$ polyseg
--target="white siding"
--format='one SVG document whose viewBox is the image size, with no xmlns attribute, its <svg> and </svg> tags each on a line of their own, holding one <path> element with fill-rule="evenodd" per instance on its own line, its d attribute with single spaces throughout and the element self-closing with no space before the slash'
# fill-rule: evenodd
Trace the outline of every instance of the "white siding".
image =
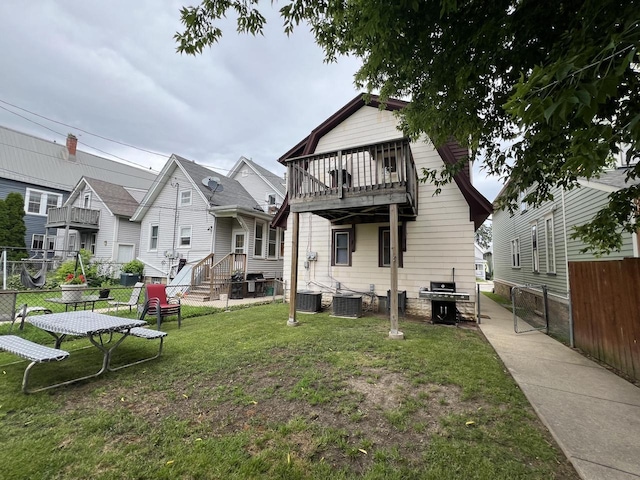
<svg viewBox="0 0 640 480">
<path fill-rule="evenodd" d="M 96 246 L 94 258 L 109 261 L 113 260 L 114 236 L 114 232 L 116 228 L 116 219 L 104 204 L 97 196 L 94 192 L 87 188 L 85 188 L 72 203 L 72 206 L 77 207 L 84 208 L 84 196 L 85 192 L 90 192 L 91 196 L 90 205 L 90 209 L 100 211 L 99 222 L 99 229 L 96 233 Z M 80 234 L 78 232 L 78 239 Z"/>
<path fill-rule="evenodd" d="M 207 206 L 180 169 L 175 168 L 172 174 L 172 181 L 165 184 L 142 220 L 140 230 L 140 246 L 138 258 L 146 264 L 145 276 L 168 276 L 170 265 L 177 265 L 178 259 L 171 260 L 166 257 L 165 253 L 175 252 L 190 263 L 196 262 L 203 258 L 211 252 L 212 242 L 212 232 L 208 229 L 213 223 L 213 218 L 207 211 Z M 176 187 L 180 190 L 187 188 L 193 188 L 192 205 L 176 208 Z M 192 226 L 191 247 L 179 247 L 180 226 Z M 150 227 L 153 223 L 159 225 L 157 251 L 149 251 L 149 241 Z"/>
<path fill-rule="evenodd" d="M 277 206 L 281 205 L 284 199 L 284 197 L 265 182 L 261 176 L 256 173 L 253 169 L 245 164 L 243 164 L 239 170 L 232 178 L 240 183 L 254 199 L 257 205 L 265 211 L 268 211 L 267 198 L 267 194 L 274 194 L 276 197 L 276 202 Z M 245 170 L 249 173 L 245 176 L 242 174 Z"/>
<path fill-rule="evenodd" d="M 416 221 L 407 222 L 407 248 L 403 255 L 403 268 L 399 268 L 398 289 L 407 291 L 407 298 L 417 299 L 420 287 L 429 286 L 429 281 L 452 281 L 454 273 L 458 291 L 468 292 L 475 303 L 474 224 L 470 221 L 469 206 L 454 182 L 443 187 L 440 195 L 432 196 L 436 188 L 429 184 L 419 184 L 419 215 Z M 336 282 L 341 282 L 341 288 L 367 293 L 373 283 L 376 295 L 385 295 L 390 285 L 390 268 L 378 268 L 378 228 L 387 224 L 356 224 L 356 250 L 352 255 L 352 265 L 348 267 L 332 267 L 330 254 L 331 242 L 330 223 L 326 220 L 308 213 L 300 214 L 298 289 L 326 290 L 335 287 Z M 396 127 L 397 122 L 392 112 L 379 110 L 372 107 L 363 107 L 320 140 L 316 152 L 329 151 L 403 137 Z M 424 167 L 437 168 L 442 167 L 442 160 L 431 144 L 420 142 L 410 144 L 418 170 Z M 284 268 L 285 278 L 290 278 L 291 241 L 292 220 L 289 216 Z M 317 260 L 309 262 L 309 267 L 305 270 L 304 263 L 309 251 L 317 252 Z"/>
</svg>

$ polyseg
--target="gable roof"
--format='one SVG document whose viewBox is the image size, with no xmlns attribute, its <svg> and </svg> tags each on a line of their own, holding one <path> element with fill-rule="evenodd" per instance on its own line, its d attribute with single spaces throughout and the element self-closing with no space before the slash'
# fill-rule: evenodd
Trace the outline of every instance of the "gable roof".
<svg viewBox="0 0 640 480">
<path fill-rule="evenodd" d="M 255 162 L 243 156 L 241 156 L 239 160 L 229 172 L 229 177 L 232 177 L 240 171 L 242 164 L 245 164 L 252 169 L 254 173 L 258 175 L 275 191 L 284 197 L 286 193 L 286 189 L 284 185 L 285 181 L 284 178 L 268 170 Z"/>
<path fill-rule="evenodd" d="M 125 217 L 131 217 L 139 206 L 138 203 L 124 187 L 112 183 L 97 179 L 83 177 L 75 187 L 66 203 L 70 204 L 78 197 L 86 185 L 94 192 L 105 205 L 112 214 Z"/>
<path fill-rule="evenodd" d="M 139 222 L 144 216 L 162 190 L 162 187 L 171 181 L 172 174 L 175 168 L 179 168 L 197 191 L 202 201 L 210 207 L 221 206 L 235 206 L 253 211 L 257 206 L 255 201 L 239 182 L 201 165 L 177 155 L 172 154 L 139 206 L 131 219 Z M 220 178 L 219 184 L 224 188 L 213 193 L 202 183 L 203 179 L 211 176 Z"/>
<path fill-rule="evenodd" d="M 99 178 L 122 186 L 147 189 L 151 186 L 156 176 L 157 172 L 119 162 L 77 150 L 75 157 L 69 157 L 65 142 L 58 143 L 40 138 L 5 127 L 0 126 L 0 177 L 39 186 L 66 191 L 71 191 L 82 177 Z"/>
<path fill-rule="evenodd" d="M 379 108 L 383 103 L 378 95 L 371 95 L 369 103 L 365 100 L 365 96 L 360 94 L 313 130 L 310 134 L 279 158 L 279 162 L 284 164 L 287 159 L 312 154 L 321 138 L 364 106 L 369 106 Z M 493 211 L 493 206 L 472 184 L 470 177 L 468 164 L 454 176 L 454 180 L 468 204 L 470 209 L 470 216 L 477 230 Z M 437 150 L 444 163 L 454 164 L 468 156 L 467 150 L 460 146 L 457 141 L 452 140 L 437 148 Z M 396 99 L 389 99 L 383 104 L 386 111 L 397 111 L 407 106 L 408 102 Z M 286 215 L 289 207 L 287 198 L 281 207 L 282 215 L 279 211 L 272 223 L 280 225 L 286 221 Z"/>
</svg>

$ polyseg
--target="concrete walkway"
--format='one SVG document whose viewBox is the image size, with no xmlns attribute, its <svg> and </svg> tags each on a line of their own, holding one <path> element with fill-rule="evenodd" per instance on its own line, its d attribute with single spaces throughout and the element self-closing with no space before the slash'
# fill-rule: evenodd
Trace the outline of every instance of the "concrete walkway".
<svg viewBox="0 0 640 480">
<path fill-rule="evenodd" d="M 578 353 L 540 332 L 514 334 L 512 313 L 483 295 L 481 301 L 482 318 L 480 328 L 528 399 L 539 417 L 549 430 L 580 476 L 587 480 L 640 480 L 640 389 Z"/>
</svg>

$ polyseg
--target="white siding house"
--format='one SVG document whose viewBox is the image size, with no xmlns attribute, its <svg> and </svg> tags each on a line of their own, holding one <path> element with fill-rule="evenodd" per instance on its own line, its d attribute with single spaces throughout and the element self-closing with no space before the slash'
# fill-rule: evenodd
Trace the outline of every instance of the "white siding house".
<svg viewBox="0 0 640 480">
<path fill-rule="evenodd" d="M 49 210 L 47 228 L 56 238 L 55 247 L 59 252 L 85 249 L 91 252 L 95 259 L 118 263 L 124 263 L 135 258 L 138 253 L 140 226 L 129 221 L 138 206 L 138 202 L 127 188 L 101 180 L 86 177 L 82 177 L 63 206 Z M 140 190 L 136 188 L 132 193 L 139 194 Z"/>
<path fill-rule="evenodd" d="M 437 149 L 428 141 L 409 142 L 398 129 L 398 121 L 393 111 L 403 108 L 407 103 L 391 99 L 382 111 L 375 95 L 371 104 L 365 104 L 361 97 L 356 98 L 318 127 L 307 137 L 279 160 L 288 165 L 288 203 L 278 214 L 274 223 L 283 222 L 287 210 L 299 213 L 298 274 L 296 289 L 323 292 L 326 304 L 334 293 L 359 293 L 374 307 L 392 288 L 389 237 L 390 220 L 389 203 L 399 203 L 399 267 L 397 271 L 397 290 L 407 292 L 407 313 L 430 316 L 431 303 L 419 297 L 419 291 L 433 282 L 455 282 L 458 291 L 468 293 L 471 299 L 458 307 L 472 312 L 475 300 L 474 233 L 491 212 L 491 205 L 471 184 L 467 167 L 436 196 L 434 185 L 416 181 L 423 168 L 441 168 L 445 162 L 465 161 L 466 152 L 453 142 Z M 291 271 L 293 214 L 288 216 L 284 271 L 287 278 Z M 337 168 L 344 187 L 335 186 L 336 158 L 343 163 Z M 296 195 L 305 201 L 293 202 Z"/>
<path fill-rule="evenodd" d="M 253 252 L 256 221 L 267 227 L 273 216 L 256 207 L 256 201 L 239 182 L 191 161 L 174 154 L 169 159 L 131 219 L 140 223 L 140 249 L 138 257 L 145 265 L 145 276 L 149 280 L 168 282 L 175 278 L 181 259 L 188 269 L 212 255 L 214 263 L 231 253 L 246 254 L 246 273 L 260 273 L 267 277 L 282 276 L 282 260 L 280 256 L 270 257 L 266 249 L 259 255 Z M 281 233 L 276 228 L 276 236 Z M 268 235 L 268 229 L 263 234 Z"/>
</svg>

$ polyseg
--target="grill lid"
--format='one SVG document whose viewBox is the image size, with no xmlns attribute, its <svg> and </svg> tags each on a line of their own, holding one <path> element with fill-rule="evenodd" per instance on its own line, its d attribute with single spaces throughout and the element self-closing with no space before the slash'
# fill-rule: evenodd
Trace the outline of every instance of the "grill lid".
<svg viewBox="0 0 640 480">
<path fill-rule="evenodd" d="M 434 281 L 430 282 L 430 290 L 433 292 L 456 292 L 456 286 L 455 282 L 432 282 Z"/>
</svg>

